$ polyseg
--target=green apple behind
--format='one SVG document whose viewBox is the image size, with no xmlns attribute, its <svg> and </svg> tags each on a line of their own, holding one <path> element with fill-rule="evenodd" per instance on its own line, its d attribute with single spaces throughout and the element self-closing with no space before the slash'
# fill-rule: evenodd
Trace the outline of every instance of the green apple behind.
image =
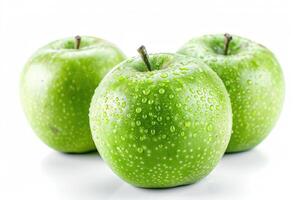
<svg viewBox="0 0 300 200">
<path fill-rule="evenodd" d="M 216 35 L 206 35 L 202 37 L 192 39 L 183 46 L 178 52 L 179 53 L 198 58 L 202 60 L 212 68 L 219 76 L 223 80 L 231 99 L 233 114 L 233 131 L 230 142 L 226 152 L 235 152 L 244 151 L 253 148 L 263 140 L 268 135 L 278 119 L 282 107 L 284 96 L 284 81 L 281 67 L 272 52 L 263 46 L 247 39 L 238 36 L 222 35 L 218 34 Z"/>
<path fill-rule="evenodd" d="M 106 76 L 95 91 L 90 108 L 90 121 L 92 133 L 95 143 L 102 157 L 115 173 L 128 182 L 136 186 L 148 188 L 163 188 L 194 183 L 208 174 L 216 165 L 225 151 L 231 135 L 231 105 L 226 89 L 219 77 L 207 66 L 196 59 L 174 54 L 152 54 L 149 58 L 150 72 L 146 67 L 141 58 L 131 58 L 121 63 Z"/>
<path fill-rule="evenodd" d="M 125 58 L 122 52 L 112 44 L 99 38 L 85 36 L 81 38 L 79 36 L 74 39 L 73 37 L 55 41 L 39 49 L 28 61 L 22 73 L 20 87 L 22 104 L 27 118 L 33 129 L 41 140 L 49 146 L 56 150 L 61 152 L 78 153 L 95 150 L 95 146 L 92 139 L 89 126 L 88 113 L 90 102 L 95 89 L 107 72 L 113 67 Z"/>
</svg>

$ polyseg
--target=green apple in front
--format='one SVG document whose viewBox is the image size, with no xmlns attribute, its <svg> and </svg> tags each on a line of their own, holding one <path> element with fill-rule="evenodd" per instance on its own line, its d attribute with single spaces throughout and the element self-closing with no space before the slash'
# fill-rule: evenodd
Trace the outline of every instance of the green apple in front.
<svg viewBox="0 0 300 200">
<path fill-rule="evenodd" d="M 233 132 L 226 152 L 235 152 L 244 151 L 253 148 L 263 140 L 269 133 L 274 126 L 279 116 L 282 107 L 284 96 L 284 84 L 283 75 L 279 64 L 272 52 L 263 46 L 247 39 L 237 36 L 232 37 L 228 34 L 223 35 L 208 35 L 193 39 L 186 43 L 178 52 L 179 53 L 199 58 L 211 67 L 219 76 L 223 81 L 231 98 L 233 117 Z"/>
<path fill-rule="evenodd" d="M 20 87 L 22 104 L 26 115 L 32 127 L 42 141 L 57 151 L 75 153 L 80 153 L 95 150 L 95 146 L 92 139 L 89 126 L 88 114 L 90 102 L 95 89 L 101 80 L 108 71 L 117 64 L 124 59 L 123 53 L 110 43 L 98 38 L 85 36 L 81 38 L 78 36 L 75 38 L 68 38 L 52 42 L 37 51 L 28 61 L 22 73 Z"/>
<path fill-rule="evenodd" d="M 163 188 L 194 183 L 208 174 L 216 165 L 224 153 L 229 141 L 231 133 L 231 107 L 229 97 L 225 87 L 220 78 L 207 65 L 196 59 L 185 56 L 173 54 L 153 54 L 149 56 L 142 50 L 143 60 L 139 58 L 130 58 L 115 67 L 103 80 L 95 91 L 90 108 L 90 122 L 93 138 L 97 148 L 103 158 L 117 175 L 126 181 L 138 187 L 153 188 Z"/>
</svg>

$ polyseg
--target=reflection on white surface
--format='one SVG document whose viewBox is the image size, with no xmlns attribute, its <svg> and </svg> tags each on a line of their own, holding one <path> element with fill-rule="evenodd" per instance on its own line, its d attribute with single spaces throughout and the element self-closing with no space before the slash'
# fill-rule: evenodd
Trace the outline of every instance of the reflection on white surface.
<svg viewBox="0 0 300 200">
<path fill-rule="evenodd" d="M 42 170 L 56 186 L 57 192 L 64 199 L 70 199 L 74 200 L 81 199 L 89 199 L 93 200 L 108 199 L 172 199 L 214 199 L 237 198 L 246 192 L 248 181 L 252 175 L 256 173 L 267 165 L 268 161 L 265 154 L 255 149 L 254 150 L 242 153 L 225 155 L 214 171 L 204 179 L 196 184 L 168 189 L 143 189 L 134 187 L 121 180 L 106 166 L 104 162 L 97 153 L 92 153 L 80 155 L 70 154 L 62 154 L 54 152 L 45 157 L 42 163 Z"/>
</svg>

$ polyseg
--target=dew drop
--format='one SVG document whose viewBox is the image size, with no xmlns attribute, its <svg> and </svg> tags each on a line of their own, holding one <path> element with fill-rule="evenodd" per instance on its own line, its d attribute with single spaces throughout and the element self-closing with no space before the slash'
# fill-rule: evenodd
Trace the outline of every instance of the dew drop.
<svg viewBox="0 0 300 200">
<path fill-rule="evenodd" d="M 151 90 L 147 89 L 142 91 L 144 95 L 149 95 L 150 93 L 150 91 Z"/>
<path fill-rule="evenodd" d="M 150 132 L 151 132 L 151 135 L 155 135 L 155 131 L 156 132 L 153 128 Z"/>
<path fill-rule="evenodd" d="M 171 94 L 169 96 L 170 99 L 174 98 L 174 96 L 175 95 Z"/>
<path fill-rule="evenodd" d="M 253 81 L 252 83 L 252 80 L 247 80 L 247 84 L 252 85 Z"/>
</svg>

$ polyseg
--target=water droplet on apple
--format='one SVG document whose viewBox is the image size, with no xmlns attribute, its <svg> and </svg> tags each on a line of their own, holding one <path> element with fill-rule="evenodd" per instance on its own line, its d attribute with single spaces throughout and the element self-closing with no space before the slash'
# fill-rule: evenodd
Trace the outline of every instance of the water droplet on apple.
<svg viewBox="0 0 300 200">
<path fill-rule="evenodd" d="M 141 125 L 141 121 L 137 120 L 136 123 L 137 126 L 140 126 Z"/>
<path fill-rule="evenodd" d="M 147 98 L 142 98 L 142 103 L 146 103 L 147 102 Z"/>
<path fill-rule="evenodd" d="M 135 111 L 137 112 L 135 113 L 139 113 L 143 110 L 142 109 L 141 107 L 137 107 Z"/>
<path fill-rule="evenodd" d="M 174 126 L 170 126 L 170 130 L 171 132 L 175 132 L 176 128 Z"/>
<path fill-rule="evenodd" d="M 141 116 L 143 117 L 141 118 L 146 119 L 147 117 L 147 115 L 145 114 Z"/>
<path fill-rule="evenodd" d="M 211 131 L 213 128 L 212 124 L 208 124 L 206 128 L 207 131 Z"/>
<path fill-rule="evenodd" d="M 177 103 L 176 105 L 177 107 L 181 107 L 182 106 L 181 103 Z"/>
<path fill-rule="evenodd" d="M 154 100 L 153 99 L 149 99 L 148 102 L 148 104 L 153 104 Z"/>
<path fill-rule="evenodd" d="M 139 147 L 137 150 L 139 153 L 143 153 L 144 150 L 142 150 L 144 149 Z"/>
<path fill-rule="evenodd" d="M 146 138 L 146 136 L 144 135 L 142 137 L 141 135 L 139 139 L 141 140 L 139 141 L 144 141 Z"/>
<path fill-rule="evenodd" d="M 159 93 L 162 94 L 166 93 L 165 92 L 165 89 L 161 88 L 160 90 L 159 88 Z"/>
<path fill-rule="evenodd" d="M 175 90 L 178 92 L 182 90 L 182 88 L 176 88 Z"/>
</svg>

